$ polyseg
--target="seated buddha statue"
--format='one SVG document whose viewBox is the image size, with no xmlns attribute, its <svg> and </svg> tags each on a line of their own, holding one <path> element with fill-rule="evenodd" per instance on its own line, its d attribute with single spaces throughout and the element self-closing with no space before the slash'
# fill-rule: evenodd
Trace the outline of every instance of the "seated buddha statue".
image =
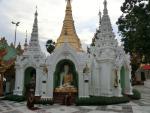
<svg viewBox="0 0 150 113">
<path fill-rule="evenodd" d="M 64 81 L 63 86 L 67 86 L 71 85 L 72 81 L 73 83 L 73 78 L 72 74 L 66 74 L 65 76 L 64 74 L 63 83 Z"/>
<path fill-rule="evenodd" d="M 76 92 L 76 88 L 72 85 L 73 80 L 73 76 L 72 73 L 69 73 L 69 66 L 68 65 L 64 65 L 64 73 L 63 71 L 60 75 L 60 86 L 54 90 L 57 92 Z"/>
</svg>

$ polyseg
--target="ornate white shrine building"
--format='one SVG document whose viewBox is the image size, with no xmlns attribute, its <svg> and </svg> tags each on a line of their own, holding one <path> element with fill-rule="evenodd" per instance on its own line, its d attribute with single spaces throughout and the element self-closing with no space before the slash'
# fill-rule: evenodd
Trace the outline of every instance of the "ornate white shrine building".
<svg viewBox="0 0 150 113">
<path fill-rule="evenodd" d="M 66 12 L 61 33 L 57 40 L 56 45 L 54 52 L 47 57 L 42 52 L 40 48 L 39 42 L 38 31 L 38 23 L 37 18 L 38 14 L 36 10 L 35 17 L 30 42 L 24 51 L 23 55 L 17 57 L 16 62 L 16 77 L 14 93 L 16 95 L 25 95 L 27 91 L 27 86 L 30 82 L 32 78 L 35 78 L 35 96 L 39 96 L 42 98 L 51 98 L 55 99 L 59 96 L 64 95 L 70 93 L 75 96 L 81 97 L 98 96 L 105 96 L 109 97 L 114 96 L 118 97 L 123 95 L 122 94 L 132 95 L 131 77 L 131 73 L 130 58 L 129 54 L 126 54 L 122 46 L 118 46 L 118 43 L 113 32 L 107 8 L 107 2 L 108 1 L 104 0 L 104 9 L 102 17 L 100 11 L 100 18 L 99 27 L 96 31 L 91 46 L 86 53 L 82 48 L 80 40 L 77 35 L 73 20 L 72 13 L 71 1 L 67 0 Z"/>
</svg>

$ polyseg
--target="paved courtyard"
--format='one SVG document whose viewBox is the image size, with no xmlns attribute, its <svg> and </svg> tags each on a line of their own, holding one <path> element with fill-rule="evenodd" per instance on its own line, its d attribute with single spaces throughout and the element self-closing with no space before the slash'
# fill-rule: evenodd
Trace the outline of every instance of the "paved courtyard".
<svg viewBox="0 0 150 113">
<path fill-rule="evenodd" d="M 36 107 L 42 108 L 40 109 L 35 111 L 31 111 L 26 108 L 26 104 L 25 102 L 17 103 L 9 101 L 0 101 L 0 113 L 150 113 L 150 88 L 148 88 L 144 86 L 136 86 L 137 89 L 141 91 L 142 95 L 142 99 L 140 100 L 133 101 L 129 103 L 125 104 L 114 105 L 104 106 L 69 106 L 71 107 L 57 105 L 49 106 L 44 106 L 40 105 Z"/>
</svg>

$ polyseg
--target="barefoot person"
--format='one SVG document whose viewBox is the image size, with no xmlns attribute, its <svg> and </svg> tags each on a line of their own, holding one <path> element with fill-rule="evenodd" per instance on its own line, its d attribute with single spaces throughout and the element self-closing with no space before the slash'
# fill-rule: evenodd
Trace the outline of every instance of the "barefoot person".
<svg viewBox="0 0 150 113">
<path fill-rule="evenodd" d="M 29 109 L 33 109 L 34 107 L 34 95 L 31 93 L 28 97 L 27 102 L 27 106 Z"/>
<path fill-rule="evenodd" d="M 34 102 L 35 98 L 34 100 L 35 87 L 35 76 L 33 76 L 29 84 L 29 88 L 28 86 L 29 89 L 27 99 L 27 107 L 30 109 L 34 109 Z"/>
</svg>

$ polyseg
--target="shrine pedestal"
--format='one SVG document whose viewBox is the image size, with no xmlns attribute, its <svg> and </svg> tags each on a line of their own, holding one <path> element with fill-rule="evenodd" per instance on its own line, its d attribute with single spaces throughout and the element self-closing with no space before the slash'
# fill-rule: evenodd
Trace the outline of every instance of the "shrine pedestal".
<svg viewBox="0 0 150 113">
<path fill-rule="evenodd" d="M 53 99 L 54 99 L 54 103 L 63 104 L 64 99 L 66 95 L 71 94 L 71 103 L 75 103 L 75 98 L 76 100 L 77 93 L 73 92 L 72 93 L 70 92 L 54 92 Z"/>
</svg>

